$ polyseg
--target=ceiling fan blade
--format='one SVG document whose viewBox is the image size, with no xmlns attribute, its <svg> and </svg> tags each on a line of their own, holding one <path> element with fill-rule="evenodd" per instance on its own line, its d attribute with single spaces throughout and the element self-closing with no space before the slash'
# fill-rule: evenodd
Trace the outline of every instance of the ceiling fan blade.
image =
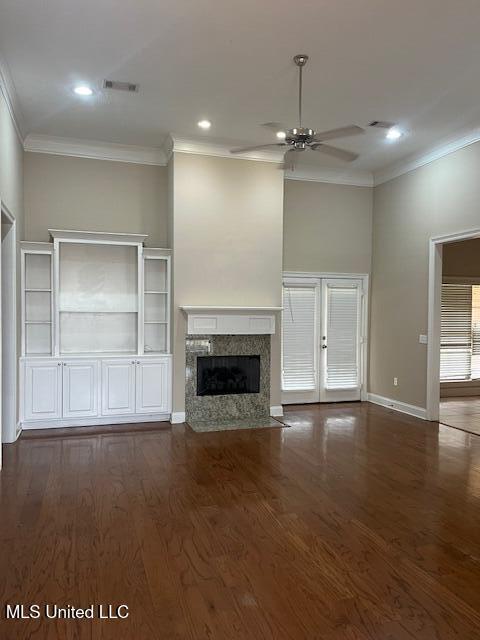
<svg viewBox="0 0 480 640">
<path fill-rule="evenodd" d="M 267 122 L 260 125 L 263 127 L 274 131 L 276 132 L 281 131 L 282 131 L 286 132 L 288 128 L 284 124 L 277 122 Z"/>
<path fill-rule="evenodd" d="M 287 146 L 286 143 L 272 143 L 270 144 L 266 144 L 254 146 L 237 148 L 231 149 L 230 153 L 234 154 L 245 153 L 251 151 L 270 148 L 275 147 L 280 147 Z"/>
<path fill-rule="evenodd" d="M 350 162 L 356 160 L 359 156 L 359 154 L 335 147 L 321 143 L 317 143 L 310 146 L 312 150 L 321 152 L 344 161 Z"/>
<path fill-rule="evenodd" d="M 365 132 L 361 127 L 354 125 L 348 125 L 350 126 L 343 127 L 322 132 L 319 132 L 314 135 L 314 140 L 321 142 L 325 140 L 336 139 L 336 138 L 345 137 L 361 134 Z"/>
<path fill-rule="evenodd" d="M 294 171 L 295 167 L 294 162 L 295 157 L 295 153 L 296 153 L 294 149 L 290 149 L 285 153 L 284 158 L 283 164 L 280 165 L 279 168 L 285 171 Z"/>
</svg>

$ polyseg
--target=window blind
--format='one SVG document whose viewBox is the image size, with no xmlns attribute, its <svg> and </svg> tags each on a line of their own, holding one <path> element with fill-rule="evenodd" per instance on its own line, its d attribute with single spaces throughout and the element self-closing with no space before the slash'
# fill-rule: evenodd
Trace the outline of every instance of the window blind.
<svg viewBox="0 0 480 640">
<path fill-rule="evenodd" d="M 472 349 L 471 372 L 471 379 L 480 379 L 480 286 L 475 284 L 472 288 Z"/>
<path fill-rule="evenodd" d="M 359 369 L 358 330 L 359 292 L 358 287 L 349 287 L 327 286 L 327 339 L 328 343 L 326 367 L 326 387 L 331 390 L 338 389 L 353 389 L 359 387 Z"/>
<path fill-rule="evenodd" d="M 316 291 L 314 287 L 292 287 L 284 286 L 283 291 L 282 339 L 282 391 L 307 391 L 316 389 L 315 327 L 316 321 Z"/>
<path fill-rule="evenodd" d="M 472 285 L 458 284 L 443 284 L 441 300 L 441 342 L 440 365 L 440 381 L 459 381 L 471 379 L 472 349 Z"/>
</svg>

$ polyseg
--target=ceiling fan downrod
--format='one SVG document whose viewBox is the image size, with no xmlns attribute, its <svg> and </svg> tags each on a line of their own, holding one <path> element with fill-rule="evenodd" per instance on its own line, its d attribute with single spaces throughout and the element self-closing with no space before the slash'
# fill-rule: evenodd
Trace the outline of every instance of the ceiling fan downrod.
<svg viewBox="0 0 480 640">
<path fill-rule="evenodd" d="M 294 62 L 299 68 L 299 98 L 298 102 L 299 116 L 299 128 L 302 128 L 302 103 L 303 81 L 303 68 L 306 64 L 308 60 L 308 55 L 302 54 L 298 54 L 293 57 Z"/>
</svg>

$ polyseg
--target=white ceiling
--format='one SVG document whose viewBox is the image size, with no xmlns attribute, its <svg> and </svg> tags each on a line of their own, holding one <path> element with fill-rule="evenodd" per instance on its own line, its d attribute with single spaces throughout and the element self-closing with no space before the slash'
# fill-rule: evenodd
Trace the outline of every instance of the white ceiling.
<svg viewBox="0 0 480 640">
<path fill-rule="evenodd" d="M 267 143 L 275 137 L 258 124 L 274 120 L 296 125 L 297 71 L 290 58 L 296 53 L 306 53 L 311 57 L 305 72 L 304 123 L 318 130 L 354 123 L 363 126 L 375 118 L 397 122 L 410 133 L 398 143 L 387 143 L 381 131 L 369 130 L 366 136 L 342 140 L 336 144 L 362 153 L 350 167 L 374 172 L 480 125 L 480 3 L 476 0 L 290 0 L 69 0 L 0 0 L 0 49 L 12 75 L 28 133 L 149 146 L 159 145 L 169 131 L 181 136 L 236 143 Z M 101 87 L 104 78 L 140 83 L 138 95 L 104 91 Z M 98 89 L 91 100 L 72 96 L 71 87 L 82 81 Z M 310 153 L 303 159 L 326 167 L 343 166 L 333 159 Z M 205 117 L 214 123 L 209 133 L 200 132 L 195 123 Z"/>
</svg>

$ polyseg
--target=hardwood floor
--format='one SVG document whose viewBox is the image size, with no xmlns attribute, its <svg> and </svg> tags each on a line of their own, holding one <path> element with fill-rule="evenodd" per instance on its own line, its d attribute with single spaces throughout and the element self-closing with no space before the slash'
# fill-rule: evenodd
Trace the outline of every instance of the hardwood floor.
<svg viewBox="0 0 480 640">
<path fill-rule="evenodd" d="M 477 396 L 473 397 L 454 397 L 442 398 L 440 402 L 440 419 L 442 423 L 480 435 L 480 397 Z"/>
<path fill-rule="evenodd" d="M 35 432 L 24 435 L 17 444 L 5 447 L 0 500 L 0 590 L 2 603 L 46 603 L 87 607 L 90 603 L 127 604 L 131 615 L 125 620 L 1 620 L 1 639 L 232 640 L 478 640 L 480 636 L 480 437 L 366 404 L 288 407 L 286 417 L 292 428 L 194 434 L 187 426 L 103 429 Z"/>
</svg>

